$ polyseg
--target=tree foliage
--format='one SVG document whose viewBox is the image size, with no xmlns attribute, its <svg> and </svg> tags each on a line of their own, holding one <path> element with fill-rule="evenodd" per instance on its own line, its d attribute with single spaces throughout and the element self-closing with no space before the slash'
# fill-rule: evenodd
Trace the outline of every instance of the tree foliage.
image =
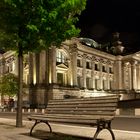
<svg viewBox="0 0 140 140">
<path fill-rule="evenodd" d="M 15 75 L 11 73 L 9 73 L 7 74 L 2 76 L 0 80 L 0 91 L 2 95 L 9 95 L 7 96 L 12 97 L 16 95 L 17 95 L 18 89 L 18 77 Z"/>
<path fill-rule="evenodd" d="M 22 56 L 23 52 L 36 51 L 44 50 L 52 45 L 59 46 L 61 42 L 74 36 L 77 36 L 80 30 L 75 27 L 75 24 L 78 19 L 77 15 L 78 16 L 85 7 L 86 3 L 86 0 L 0 0 L 0 43 L 1 47 L 5 50 L 15 50 L 18 52 L 19 68 L 18 73 L 19 71 L 19 86 L 18 99 L 17 106 L 18 104 L 17 113 L 17 126 L 22 126 L 21 116 L 22 112 L 22 89 L 23 83 L 22 85 L 23 67 L 23 58 Z"/>
<path fill-rule="evenodd" d="M 86 3 L 86 0 L 32 0 L 1 0 L 0 3 L 0 42 L 1 46 L 5 49 L 19 50 L 20 46 L 24 52 L 32 51 L 36 51 L 48 48 L 52 45 L 54 45 L 58 46 L 63 41 L 79 34 L 80 30 L 75 27 L 75 24 L 78 20 L 78 16 L 85 7 Z"/>
</svg>

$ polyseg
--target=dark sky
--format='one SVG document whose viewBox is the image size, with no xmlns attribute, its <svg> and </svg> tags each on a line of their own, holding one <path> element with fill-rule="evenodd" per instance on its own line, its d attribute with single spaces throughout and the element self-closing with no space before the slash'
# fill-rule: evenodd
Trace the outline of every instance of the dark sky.
<svg viewBox="0 0 140 140">
<path fill-rule="evenodd" d="M 140 51 L 140 0 L 87 0 L 87 5 L 86 10 L 83 11 L 79 22 L 77 26 L 81 28 L 81 32 L 80 36 L 84 37 L 88 37 L 93 39 L 99 43 L 106 43 L 111 41 L 112 37 L 112 33 L 116 32 L 120 32 L 120 40 L 122 41 L 123 45 L 127 51 L 128 52 L 133 52 Z"/>
<path fill-rule="evenodd" d="M 78 25 L 81 29 L 81 34 L 79 35 L 83 37 L 87 37 L 91 38 L 100 43 L 105 43 L 111 41 L 112 37 L 112 33 L 117 32 L 121 33 L 120 34 L 120 39 L 122 42 L 127 51 L 132 52 L 140 51 L 140 4 L 139 0 L 87 0 L 87 5 L 86 10 L 83 11 L 81 17 L 80 15 L 80 20 Z"/>
</svg>

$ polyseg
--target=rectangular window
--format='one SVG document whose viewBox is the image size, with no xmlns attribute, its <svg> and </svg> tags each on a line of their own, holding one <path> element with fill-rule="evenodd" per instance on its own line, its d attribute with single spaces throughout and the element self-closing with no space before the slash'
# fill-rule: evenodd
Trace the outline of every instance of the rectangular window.
<svg viewBox="0 0 140 140">
<path fill-rule="evenodd" d="M 77 59 L 77 66 L 80 67 L 81 67 L 80 59 Z"/>
<path fill-rule="evenodd" d="M 109 67 L 109 73 L 113 73 L 113 68 L 111 67 Z"/>
<path fill-rule="evenodd" d="M 95 70 L 98 71 L 99 69 L 99 65 L 97 64 L 95 64 Z"/>
<path fill-rule="evenodd" d="M 67 60 L 65 56 L 62 52 L 58 51 L 57 52 L 56 62 L 59 64 L 62 63 L 66 63 L 67 65 Z"/>
<path fill-rule="evenodd" d="M 91 69 L 91 63 L 87 61 L 86 63 L 86 67 L 87 69 Z"/>
<path fill-rule="evenodd" d="M 106 72 L 106 68 L 103 64 L 102 68 L 102 72 Z"/>
</svg>

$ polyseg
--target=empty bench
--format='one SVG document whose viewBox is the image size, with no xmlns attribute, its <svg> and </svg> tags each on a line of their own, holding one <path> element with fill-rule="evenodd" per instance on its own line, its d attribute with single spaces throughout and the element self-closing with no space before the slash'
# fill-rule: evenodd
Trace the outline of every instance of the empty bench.
<svg viewBox="0 0 140 140">
<path fill-rule="evenodd" d="M 99 133 L 101 131 L 104 129 L 108 129 L 111 134 L 112 138 L 112 140 L 115 140 L 115 137 L 113 132 L 111 128 L 111 121 L 113 120 L 117 106 L 118 100 L 119 100 L 119 96 L 117 95 L 112 95 L 108 96 L 105 96 L 88 98 L 72 99 L 51 100 L 50 99 L 47 106 L 46 113 L 44 114 L 38 114 L 28 116 L 28 119 L 31 120 L 35 121 L 35 122 L 30 131 L 30 135 L 32 135 L 32 132 L 34 128 L 37 124 L 42 123 L 42 122 L 47 124 L 49 128 L 50 132 L 52 132 L 52 128 L 51 127 L 50 122 L 60 123 L 79 124 L 81 124 L 79 126 L 85 125 L 89 125 L 97 128 L 95 133 L 93 137 L 93 140 L 96 140 Z"/>
</svg>

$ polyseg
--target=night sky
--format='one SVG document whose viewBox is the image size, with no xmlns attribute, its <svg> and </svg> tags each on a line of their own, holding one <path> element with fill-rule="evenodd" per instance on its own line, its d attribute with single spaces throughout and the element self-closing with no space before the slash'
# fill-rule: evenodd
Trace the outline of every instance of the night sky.
<svg viewBox="0 0 140 140">
<path fill-rule="evenodd" d="M 131 53 L 133 52 L 140 51 L 140 4 L 139 0 L 87 0 L 87 5 L 86 10 L 83 11 L 79 19 L 78 27 L 82 30 L 80 36 L 82 37 L 86 37 L 91 38 L 98 42 L 99 43 L 105 43 L 110 42 L 112 38 L 112 34 L 115 32 L 119 32 L 120 34 L 120 40 L 121 40 L 126 51 Z"/>
<path fill-rule="evenodd" d="M 123 45 L 125 48 L 126 52 L 132 53 L 133 52 L 140 51 L 140 4 L 139 0 L 87 0 L 87 3 L 86 10 L 84 10 L 79 18 L 79 21 L 77 25 L 81 30 L 80 36 L 82 37 L 86 37 L 91 38 L 98 42 L 99 43 L 106 43 L 111 42 L 112 38 L 112 34 L 115 32 L 119 32 L 120 34 L 120 40 L 122 41 Z"/>
</svg>

